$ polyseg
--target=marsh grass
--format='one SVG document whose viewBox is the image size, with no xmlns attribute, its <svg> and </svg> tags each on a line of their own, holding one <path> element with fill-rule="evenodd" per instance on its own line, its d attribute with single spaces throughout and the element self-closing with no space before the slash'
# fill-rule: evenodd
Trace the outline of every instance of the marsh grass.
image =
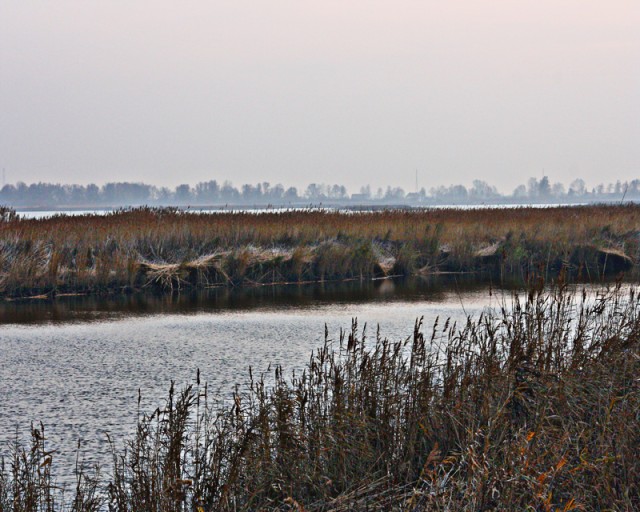
<svg viewBox="0 0 640 512">
<path fill-rule="evenodd" d="M 96 512 L 104 509 L 106 498 L 102 486 L 101 474 L 98 468 L 88 471 L 77 458 L 74 473 L 76 481 L 73 488 L 66 489 L 57 485 L 52 473 L 53 460 L 56 456 L 56 450 L 50 448 L 47 444 L 46 434 L 44 424 L 38 426 L 31 426 L 30 445 L 26 448 L 16 440 L 11 447 L 11 454 L 8 459 L 0 458 L 0 512 L 22 512 L 33 511 L 52 512 L 62 510 L 70 512 Z"/>
<path fill-rule="evenodd" d="M 633 269 L 639 254 L 640 206 L 632 205 L 605 205 L 568 207 L 461 210 L 438 209 L 413 211 L 391 210 L 368 212 L 293 211 L 272 213 L 187 213 L 174 209 L 141 208 L 117 211 L 107 215 L 60 216 L 44 219 L 20 219 L 9 211 L 0 210 L 0 294 L 9 297 L 76 292 L 117 292 L 153 288 L 175 291 L 189 287 L 225 286 L 348 279 L 441 272 L 471 272 L 488 274 L 494 278 L 519 278 L 523 283 L 536 274 L 549 279 L 561 272 L 592 281 Z"/>
<path fill-rule="evenodd" d="M 441 318 L 427 328 L 418 320 L 409 339 L 394 342 L 371 335 L 354 320 L 351 329 L 332 341 L 325 329 L 325 344 L 313 353 L 304 369 L 291 373 L 279 366 L 257 375 L 250 368 L 247 387 L 237 389 L 228 399 L 213 396 L 197 374 L 193 384 L 177 392 L 173 383 L 165 406 L 140 419 L 136 433 L 123 450 L 113 446 L 113 466 L 99 493 L 88 491 L 80 496 L 101 496 L 111 511 L 197 511 L 284 510 L 308 511 L 459 510 L 639 510 L 640 500 L 640 305 L 636 292 L 616 287 L 594 294 L 569 292 L 562 284 L 549 292 L 540 285 L 527 294 L 459 324 Z M 51 491 L 48 465 L 42 471 L 43 449 L 37 448 L 33 463 L 25 450 L 0 475 L 0 510 L 45 510 Z"/>
</svg>

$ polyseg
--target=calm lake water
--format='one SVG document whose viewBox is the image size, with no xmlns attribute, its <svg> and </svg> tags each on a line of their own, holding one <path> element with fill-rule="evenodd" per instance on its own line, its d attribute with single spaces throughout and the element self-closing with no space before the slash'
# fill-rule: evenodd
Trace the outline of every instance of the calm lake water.
<svg viewBox="0 0 640 512">
<path fill-rule="evenodd" d="M 300 211 L 331 210 L 346 213 L 353 213 L 357 211 L 373 211 L 383 208 L 403 208 L 403 206 L 383 205 L 368 205 L 361 206 L 353 205 L 345 207 L 324 207 L 320 206 L 302 207 L 281 206 L 275 207 L 236 207 L 188 208 L 181 209 L 188 213 L 232 213 L 236 212 L 259 213 L 279 213 L 293 210 Z M 550 208 L 569 205 L 561 203 L 523 203 L 519 204 L 446 204 L 426 205 L 422 208 L 445 209 L 479 209 L 490 208 L 497 209 L 520 208 Z M 40 219 L 58 215 L 78 216 L 85 215 L 106 215 L 112 213 L 114 209 L 51 210 L 34 210 L 18 209 L 18 213 L 22 218 L 33 219 Z M 588 203 L 571 203 L 571 206 L 583 205 Z M 420 208 L 420 206 L 404 206 L 410 208 Z"/>
<path fill-rule="evenodd" d="M 130 296 L 106 299 L 75 297 L 61 298 L 53 302 L 0 302 L 0 452 L 6 454 L 11 440 L 27 436 L 31 422 L 45 424 L 49 447 L 59 451 L 53 456 L 59 481 L 69 483 L 79 440 L 82 456 L 88 463 L 98 463 L 110 469 L 106 432 L 121 446 L 136 424 L 138 389 L 142 394 L 142 410 L 150 412 L 163 403 L 172 379 L 178 387 L 194 381 L 198 367 L 203 381 L 222 398 L 228 397 L 235 386 L 245 384 L 249 365 L 257 373 L 278 364 L 289 370 L 303 367 L 313 349 L 323 344 L 325 323 L 331 339 L 338 340 L 340 329 L 349 329 L 354 316 L 373 338 L 378 324 L 382 336 L 396 341 L 412 335 L 415 319 L 424 315 L 426 327 L 431 325 L 437 316 L 463 320 L 467 314 L 478 315 L 485 307 L 498 305 L 509 292 L 452 282 L 414 281 L 402 284 L 386 281 L 333 285 L 273 287 L 235 291 L 221 290 L 177 296 Z"/>
</svg>

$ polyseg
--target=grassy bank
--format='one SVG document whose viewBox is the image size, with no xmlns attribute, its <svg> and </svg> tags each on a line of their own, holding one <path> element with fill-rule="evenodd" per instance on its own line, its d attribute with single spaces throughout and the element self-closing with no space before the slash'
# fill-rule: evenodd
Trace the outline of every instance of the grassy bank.
<svg viewBox="0 0 640 512">
<path fill-rule="evenodd" d="M 561 272 L 594 281 L 606 274 L 634 271 L 640 248 L 640 205 L 461 210 L 455 209 L 342 213 L 317 211 L 312 212 L 187 214 L 174 209 L 136 209 L 109 214 L 22 220 L 5 211 L 0 211 L 0 295 L 11 297 L 61 293 L 118 292 L 136 289 L 176 290 L 191 287 L 224 286 L 351 279 L 444 272 L 472 272 L 498 278 L 528 280 L 533 274 L 549 278 Z"/>
<path fill-rule="evenodd" d="M 218 402 L 199 379 L 182 391 L 171 390 L 165 407 L 143 418 L 125 450 L 114 448 L 113 466 L 101 475 L 78 474 L 78 487 L 66 496 L 71 510 L 172 511 L 306 510 L 311 511 L 461 510 L 636 510 L 640 509 L 640 302 L 635 292 L 607 291 L 597 296 L 571 295 L 560 289 L 550 292 L 534 290 L 520 300 L 457 326 L 443 319 L 425 329 L 418 321 L 412 337 L 399 343 L 368 336 L 357 325 L 313 354 L 304 371 L 292 375 L 280 367 L 264 375 L 251 374 L 251 385 Z M 44 428 L 34 429 L 33 446 L 20 450 L 0 469 L 0 510 L 54 510 L 64 506 L 50 479 L 55 457 L 44 448 Z"/>
</svg>

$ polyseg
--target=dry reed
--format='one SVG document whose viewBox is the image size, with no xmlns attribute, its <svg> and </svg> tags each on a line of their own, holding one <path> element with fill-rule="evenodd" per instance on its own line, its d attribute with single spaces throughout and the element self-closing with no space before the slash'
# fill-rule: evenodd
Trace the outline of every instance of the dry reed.
<svg viewBox="0 0 640 512">
<path fill-rule="evenodd" d="M 394 210 L 367 212 L 293 211 L 274 213 L 185 213 L 175 209 L 140 208 L 118 211 L 108 215 L 60 216 L 38 220 L 19 219 L 5 212 L 0 223 L 0 295 L 13 297 L 64 292 L 126 292 L 133 289 L 152 288 L 172 290 L 193 287 L 351 279 L 439 272 L 483 272 L 494 277 L 514 277 L 526 282 L 532 275 L 542 275 L 547 279 L 561 271 L 592 281 L 634 268 L 640 249 L 640 205 L 598 205 L 553 208 Z"/>
<path fill-rule="evenodd" d="M 640 499 L 640 301 L 635 291 L 623 291 L 619 286 L 594 295 L 569 293 L 564 286 L 545 292 L 541 286 L 519 299 L 460 324 L 437 320 L 426 333 L 419 320 L 411 337 L 398 343 L 367 335 L 354 320 L 351 330 L 332 341 L 325 332 L 325 345 L 314 353 L 303 371 L 288 376 L 278 367 L 259 377 L 249 370 L 250 384 L 227 400 L 215 400 L 197 375 L 195 383 L 178 393 L 172 384 L 166 406 L 141 419 L 136 434 L 123 452 L 114 448 L 112 476 L 102 490 L 110 511 L 181 511 L 304 510 L 308 511 L 459 510 L 639 510 Z M 27 507 L 11 505 L 36 479 L 29 473 L 0 472 L 0 510 L 45 510 L 48 480 L 41 481 Z M 35 467 L 18 461 L 12 467 Z"/>
</svg>

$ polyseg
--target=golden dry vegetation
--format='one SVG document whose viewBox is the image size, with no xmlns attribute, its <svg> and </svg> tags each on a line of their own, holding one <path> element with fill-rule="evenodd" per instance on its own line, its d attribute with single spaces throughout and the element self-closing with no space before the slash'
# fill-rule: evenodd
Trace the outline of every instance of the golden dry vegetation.
<svg viewBox="0 0 640 512">
<path fill-rule="evenodd" d="M 5 210 L 0 222 L 0 293 L 8 297 L 69 292 L 123 291 L 138 288 L 158 288 L 174 290 L 179 288 L 332 280 L 446 272 L 475 272 L 526 280 L 535 273 L 549 277 L 563 271 L 593 281 L 604 275 L 634 269 L 640 245 L 640 207 L 635 205 L 597 205 L 545 208 L 393 210 L 361 212 L 299 211 L 252 213 L 186 213 L 176 209 L 142 208 L 118 211 L 107 215 L 60 216 L 39 220 L 16 219 Z"/>
</svg>

